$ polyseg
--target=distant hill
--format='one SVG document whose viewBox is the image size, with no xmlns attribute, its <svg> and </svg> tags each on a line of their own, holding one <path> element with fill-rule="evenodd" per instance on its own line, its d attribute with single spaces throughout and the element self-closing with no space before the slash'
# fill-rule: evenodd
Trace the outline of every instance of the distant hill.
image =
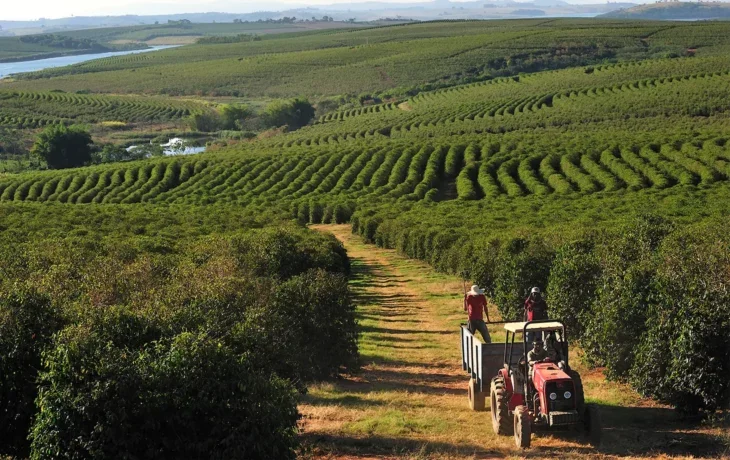
<svg viewBox="0 0 730 460">
<path fill-rule="evenodd" d="M 590 17 L 621 8 L 630 8 L 633 3 L 573 4 L 560 0 L 496 0 L 454 1 L 444 0 L 398 3 L 373 2 L 344 3 L 294 8 L 290 5 L 282 4 L 274 0 L 266 11 L 243 13 L 209 12 L 150 15 L 92 16 L 80 16 L 52 19 L 41 19 L 30 21 L 12 21 L 0 19 L 0 36 L 14 36 L 45 33 L 65 33 L 69 31 L 96 28 L 124 27 L 166 24 L 170 21 L 188 21 L 198 24 L 268 21 L 294 17 L 298 20 L 310 20 L 314 17 L 320 19 L 326 16 L 336 21 L 347 22 L 353 19 L 360 22 L 377 21 L 385 18 L 426 21 L 433 20 L 480 19 L 497 19 L 521 17 Z"/>
<path fill-rule="evenodd" d="M 598 16 L 602 18 L 625 19 L 662 20 L 691 20 L 714 19 L 725 19 L 730 18 L 730 3 L 710 2 L 697 3 L 683 2 L 674 2 L 670 3 L 660 3 L 641 5 L 626 9 L 622 9 L 614 11 Z"/>
</svg>

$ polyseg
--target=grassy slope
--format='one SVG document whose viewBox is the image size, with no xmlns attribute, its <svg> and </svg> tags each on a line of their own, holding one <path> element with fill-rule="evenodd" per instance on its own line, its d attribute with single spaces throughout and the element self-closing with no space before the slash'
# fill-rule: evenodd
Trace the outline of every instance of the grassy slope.
<svg viewBox="0 0 730 460">
<path fill-rule="evenodd" d="M 497 437 L 492 431 L 488 412 L 471 412 L 467 406 L 467 377 L 460 369 L 458 325 L 464 320 L 461 303 L 462 282 L 457 278 L 436 273 L 427 265 L 360 242 L 347 225 L 313 227 L 321 231 L 332 232 L 344 243 L 353 262 L 352 284 L 358 305 L 361 332 L 360 345 L 364 366 L 362 374 L 341 381 L 313 386 L 300 407 L 303 414 L 303 434 L 315 457 L 352 458 L 487 458 L 524 455 L 515 449 L 512 438 Z M 679 418 L 673 411 L 647 401 L 622 384 L 606 382 L 600 370 L 589 371 L 578 365 L 583 376 L 588 400 L 601 405 L 604 425 L 604 447 L 597 451 L 571 433 L 537 434 L 527 457 L 632 457 L 692 456 L 696 458 L 716 458 L 729 450 L 728 437 L 722 428 L 697 425 Z M 491 330 L 494 341 L 499 340 L 501 332 L 496 327 Z M 497 317 L 492 308 L 490 316 Z"/>
</svg>

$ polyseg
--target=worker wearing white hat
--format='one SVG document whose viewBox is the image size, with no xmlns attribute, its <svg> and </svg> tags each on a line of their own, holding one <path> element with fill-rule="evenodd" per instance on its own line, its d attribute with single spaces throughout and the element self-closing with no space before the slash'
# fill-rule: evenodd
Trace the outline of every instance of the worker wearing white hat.
<svg viewBox="0 0 730 460">
<path fill-rule="evenodd" d="M 484 319 L 484 314 L 487 307 L 487 303 L 484 291 L 479 288 L 478 285 L 473 285 L 470 290 L 465 294 L 464 301 L 464 310 L 468 312 L 468 329 L 473 335 L 478 329 L 485 343 L 491 343 L 491 339 Z"/>
</svg>

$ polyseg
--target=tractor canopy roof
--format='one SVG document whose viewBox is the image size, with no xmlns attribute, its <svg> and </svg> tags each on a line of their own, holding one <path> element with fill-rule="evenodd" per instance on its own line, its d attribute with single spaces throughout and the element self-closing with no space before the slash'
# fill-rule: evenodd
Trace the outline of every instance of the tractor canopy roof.
<svg viewBox="0 0 730 460">
<path fill-rule="evenodd" d="M 531 323 L 527 325 L 527 330 L 533 332 L 550 331 L 561 330 L 565 327 L 561 322 L 557 321 L 546 321 L 542 322 Z M 512 322 L 508 323 L 505 323 L 504 328 L 508 331 L 515 333 L 522 333 L 527 323 L 525 322 Z"/>
</svg>

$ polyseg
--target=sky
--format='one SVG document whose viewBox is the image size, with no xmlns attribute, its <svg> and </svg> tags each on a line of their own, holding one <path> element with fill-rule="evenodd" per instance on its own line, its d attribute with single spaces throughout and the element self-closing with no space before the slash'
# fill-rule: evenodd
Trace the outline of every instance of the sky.
<svg viewBox="0 0 730 460">
<path fill-rule="evenodd" d="M 33 20 L 41 18 L 57 18 L 73 16 L 95 16 L 133 14 L 138 15 L 207 12 L 218 12 L 241 13 L 266 10 L 281 10 L 290 7 L 324 4 L 343 4 L 352 3 L 352 0 L 276 0 L 272 1 L 258 0 L 118 0 L 111 1 L 95 0 L 0 0 L 0 20 Z M 377 0 L 384 3 L 406 3 L 419 2 L 424 0 Z M 604 3 L 605 0 L 566 0 L 570 3 Z"/>
</svg>

